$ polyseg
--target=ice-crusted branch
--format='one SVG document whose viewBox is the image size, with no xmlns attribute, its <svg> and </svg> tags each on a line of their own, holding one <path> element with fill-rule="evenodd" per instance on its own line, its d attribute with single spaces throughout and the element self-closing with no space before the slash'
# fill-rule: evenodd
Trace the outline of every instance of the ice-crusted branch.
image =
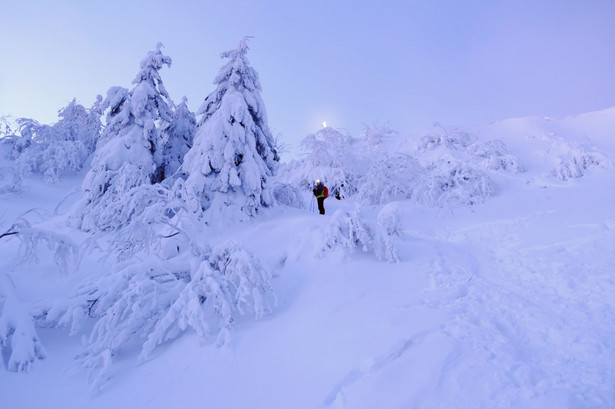
<svg viewBox="0 0 615 409">
<path fill-rule="evenodd" d="M 54 252 L 53 257 L 55 264 L 59 266 L 61 272 L 67 272 L 71 266 L 77 266 L 80 254 L 79 247 L 69 236 L 52 230 L 33 225 L 24 217 L 28 212 L 18 218 L 10 228 L 4 233 L 0 237 L 15 236 L 21 241 L 20 252 L 20 263 L 36 262 L 38 260 L 37 253 L 40 245 L 46 245 L 47 249 Z"/>
</svg>

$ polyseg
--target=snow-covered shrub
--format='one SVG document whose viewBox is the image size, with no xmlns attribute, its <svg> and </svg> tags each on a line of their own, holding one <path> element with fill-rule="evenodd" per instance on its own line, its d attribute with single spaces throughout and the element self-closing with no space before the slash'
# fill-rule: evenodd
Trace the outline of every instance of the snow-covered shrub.
<svg viewBox="0 0 615 409">
<path fill-rule="evenodd" d="M 38 172 L 44 175 L 44 179 L 50 183 L 55 183 L 64 172 L 81 170 L 92 153 L 101 128 L 99 116 L 95 109 L 88 110 L 74 100 L 59 112 L 59 121 L 53 125 L 43 125 L 33 120 L 25 118 L 20 118 L 16 121 L 19 125 L 19 135 L 10 135 L 2 139 L 12 145 L 10 157 L 15 160 L 15 170 L 22 178 L 33 172 Z"/>
<path fill-rule="evenodd" d="M 610 167 L 611 165 L 610 161 L 604 156 L 596 152 L 588 152 L 582 148 L 578 148 L 573 150 L 568 158 L 560 160 L 559 164 L 553 171 L 554 176 L 561 180 L 565 181 L 571 178 L 579 178 L 583 176 L 590 167 L 598 166 L 605 167 Z"/>
<path fill-rule="evenodd" d="M 225 343 L 234 324 L 242 317 L 257 319 L 271 312 L 276 302 L 270 282 L 271 275 L 258 260 L 237 243 L 230 242 L 216 248 L 196 263 L 185 257 L 163 260 L 133 261 L 117 264 L 111 273 L 84 287 L 76 300 L 83 302 L 87 300 L 88 304 L 83 306 L 97 321 L 92 331 L 83 364 L 92 369 L 91 380 L 95 386 L 102 382 L 113 355 L 125 347 L 142 344 L 141 359 L 147 359 L 159 344 L 177 337 L 188 328 L 192 328 L 203 342 L 217 336 L 219 343 Z"/>
<path fill-rule="evenodd" d="M 250 66 L 246 56 L 248 50 L 247 39 L 243 39 L 235 50 L 223 53 L 221 57 L 229 59 L 228 63 L 222 67 L 215 81 L 217 89 L 207 96 L 197 114 L 201 116 L 193 145 L 186 155 L 181 169 L 187 176 L 185 186 L 187 192 L 194 197 L 202 205 L 195 211 L 207 213 L 206 220 L 243 220 L 248 217 L 255 216 L 260 208 L 274 205 L 274 200 L 268 187 L 269 180 L 273 175 L 279 158 L 274 145 L 274 140 L 268 127 L 264 103 L 260 95 L 261 87 L 257 72 Z"/>
<path fill-rule="evenodd" d="M 319 251 L 321 257 L 324 253 L 340 248 L 344 249 L 349 252 L 354 252 L 356 248 L 360 248 L 363 252 L 373 252 L 377 259 L 393 263 L 399 261 L 397 251 L 387 234 L 379 228 L 372 228 L 362 218 L 359 209 L 351 213 L 344 210 L 338 210 L 333 215 L 329 224 L 325 230 L 324 234 L 323 243 Z"/>
<path fill-rule="evenodd" d="M 302 149 L 307 153 L 306 157 L 293 172 L 290 182 L 302 190 L 311 190 L 315 181 L 320 180 L 328 187 L 330 196 L 342 199 L 357 192 L 355 169 L 359 166 L 353 147 L 356 141 L 349 134 L 330 127 L 325 127 L 316 133 L 306 136 L 301 142 Z"/>
<path fill-rule="evenodd" d="M 102 230 L 111 230 L 125 225 L 138 210 L 129 208 L 125 194 L 137 187 L 155 182 L 156 170 L 160 164 L 155 163 L 154 155 L 160 147 L 160 134 L 155 122 L 159 119 L 172 121 L 172 114 L 168 104 L 169 97 L 158 72 L 165 65 L 171 66 L 171 58 L 163 55 L 158 44 L 157 50 L 149 53 L 141 62 L 141 69 L 132 83 L 136 85 L 130 92 L 120 87 L 110 88 L 101 108 L 109 110 L 105 129 L 97 146 L 92 162 L 92 167 L 86 176 L 82 186 L 84 198 L 71 209 L 70 224 L 85 231 Z M 115 215 L 108 209 L 121 209 L 120 214 Z M 133 201 L 129 203 L 141 204 Z"/>
<path fill-rule="evenodd" d="M 404 234 L 404 223 L 400 206 L 399 202 L 393 202 L 385 205 L 377 215 L 377 220 L 380 225 L 384 228 L 388 235 L 393 236 L 393 235 L 402 237 Z"/>
<path fill-rule="evenodd" d="M 390 155 L 385 155 L 377 160 L 367 173 L 359 188 L 358 196 L 361 203 L 374 205 L 387 203 L 393 201 L 411 198 L 414 187 L 417 182 L 425 173 L 425 169 L 412 156 L 402 153 L 397 153 Z"/>
<path fill-rule="evenodd" d="M 485 173 L 465 163 L 457 161 L 451 158 L 442 158 L 437 165 L 430 169 L 429 174 L 418 183 L 414 191 L 413 200 L 428 206 L 441 207 L 460 205 L 475 205 L 481 203 L 495 191 L 495 184 Z"/>
<path fill-rule="evenodd" d="M 438 123 L 435 123 L 432 132 L 422 137 L 419 143 L 418 148 L 421 150 L 429 151 L 441 147 L 453 150 L 463 151 L 474 142 L 474 138 L 468 133 L 460 129 L 454 129 L 450 131 L 447 130 Z"/>
<path fill-rule="evenodd" d="M 366 152 L 370 155 L 376 155 L 376 160 L 378 160 L 377 155 L 386 152 L 388 148 L 387 143 L 397 137 L 398 137 L 398 133 L 390 128 L 388 125 L 377 125 L 373 127 L 365 127 L 361 133 L 358 139 L 364 143 Z"/>
<path fill-rule="evenodd" d="M 305 207 L 303 196 L 299 190 L 293 186 L 288 184 L 278 183 L 273 186 L 273 196 L 277 203 L 279 204 L 297 208 L 302 209 Z"/>
<path fill-rule="evenodd" d="M 513 155 L 509 154 L 506 145 L 501 140 L 492 140 L 486 143 L 474 143 L 468 147 L 467 152 L 472 155 L 477 157 L 482 158 L 482 162 L 485 168 L 489 170 L 502 170 L 513 173 L 519 173 L 524 172 L 523 166 L 519 164 L 518 159 Z"/>
<path fill-rule="evenodd" d="M 0 194 L 9 193 L 20 193 L 23 189 L 23 178 L 21 174 L 16 170 L 14 166 L 8 166 L 4 167 L 0 167 Z"/>
<path fill-rule="evenodd" d="M 3 131 L 1 140 L 3 145 L 9 147 L 7 157 L 12 160 L 16 160 L 33 142 L 33 135 L 31 131 L 34 128 L 40 126 L 38 122 L 32 119 L 26 118 L 19 118 L 9 123 L 7 117 L 3 117 L 4 122 Z"/>
<path fill-rule="evenodd" d="M 34 320 L 27 306 L 18 299 L 12 282 L 9 276 L 4 273 L 0 273 L 0 350 L 2 358 L 7 357 L 7 368 L 9 371 L 24 372 L 28 372 L 36 360 L 45 359 L 45 354 L 44 349 L 39 339 L 36 329 Z"/>
</svg>

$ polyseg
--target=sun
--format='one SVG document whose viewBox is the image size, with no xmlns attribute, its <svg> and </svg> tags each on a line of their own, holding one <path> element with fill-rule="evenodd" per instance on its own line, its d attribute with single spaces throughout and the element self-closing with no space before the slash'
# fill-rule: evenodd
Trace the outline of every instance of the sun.
<svg viewBox="0 0 615 409">
<path fill-rule="evenodd" d="M 323 128 L 326 128 L 327 126 L 326 120 L 325 122 L 324 120 L 322 124 Z"/>
</svg>

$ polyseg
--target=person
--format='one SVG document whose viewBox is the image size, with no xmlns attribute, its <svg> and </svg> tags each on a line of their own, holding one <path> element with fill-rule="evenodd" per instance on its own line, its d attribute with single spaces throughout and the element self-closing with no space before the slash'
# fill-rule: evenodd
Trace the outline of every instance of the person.
<svg viewBox="0 0 615 409">
<path fill-rule="evenodd" d="M 313 190 L 313 193 L 317 200 L 318 206 L 319 211 L 321 215 L 325 214 L 324 204 L 324 200 L 328 197 L 328 190 L 326 186 L 319 180 L 316 180 L 315 186 Z"/>
</svg>

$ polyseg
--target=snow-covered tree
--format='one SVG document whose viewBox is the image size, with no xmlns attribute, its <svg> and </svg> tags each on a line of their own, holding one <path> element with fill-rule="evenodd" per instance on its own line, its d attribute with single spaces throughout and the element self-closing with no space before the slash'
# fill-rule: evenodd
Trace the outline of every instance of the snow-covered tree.
<svg viewBox="0 0 615 409">
<path fill-rule="evenodd" d="M 461 129 L 456 128 L 449 130 L 445 128 L 441 124 L 436 122 L 433 126 L 432 131 L 420 139 L 419 149 L 424 150 L 433 150 L 437 148 L 445 148 L 449 150 L 464 150 L 474 142 L 475 138 L 467 132 Z"/>
<path fill-rule="evenodd" d="M 83 311 L 88 311 L 89 316 L 96 319 L 82 363 L 91 370 L 90 381 L 95 390 L 102 387 L 107 379 L 106 373 L 114 356 L 127 346 L 137 343 L 142 346 L 140 360 L 147 359 L 158 345 L 176 338 L 188 329 L 194 330 L 201 341 L 216 339 L 219 344 L 228 342 L 229 332 L 242 319 L 258 319 L 270 313 L 277 302 L 271 286 L 272 274 L 263 267 L 260 261 L 236 242 L 228 242 L 213 249 L 200 249 L 196 255 L 188 251 L 177 257 L 165 261 L 154 256 L 143 261 L 134 259 L 115 265 L 110 272 L 83 286 L 71 303 L 61 302 L 59 306 L 48 309 L 47 315 L 58 324 L 72 325 L 75 318 L 80 320 Z"/>
<path fill-rule="evenodd" d="M 608 168 L 612 167 L 612 162 L 605 156 L 597 152 L 587 151 L 585 147 L 580 146 L 578 147 L 570 148 L 569 151 L 560 158 L 558 164 L 555 169 L 552 170 L 552 174 L 560 180 L 566 181 L 572 178 L 579 178 L 585 175 L 589 168 L 594 167 L 599 167 Z"/>
<path fill-rule="evenodd" d="M 408 154 L 402 153 L 395 153 L 393 154 L 381 154 L 371 167 L 363 179 L 359 188 L 358 197 L 360 202 L 374 205 L 381 204 L 385 204 L 392 201 L 408 199 L 412 197 L 414 187 L 418 182 L 426 173 L 425 169 L 420 165 L 418 161 Z"/>
<path fill-rule="evenodd" d="M 45 180 L 50 183 L 56 183 L 62 174 L 81 170 L 92 153 L 100 133 L 101 123 L 96 109 L 86 109 L 74 100 L 58 112 L 60 120 L 56 124 L 50 125 L 41 124 L 34 120 L 26 118 L 17 118 L 18 131 L 4 136 L 3 141 L 11 146 L 9 157 L 15 161 L 14 172 L 21 177 L 25 177 L 34 172 L 42 173 Z"/>
<path fill-rule="evenodd" d="M 413 200 L 428 206 L 439 207 L 446 207 L 464 205 L 475 205 L 483 202 L 495 192 L 495 185 L 492 179 L 483 171 L 468 163 L 457 160 L 451 157 L 443 156 L 428 169 L 429 174 L 420 179 L 413 192 Z"/>
<path fill-rule="evenodd" d="M 172 122 L 172 112 L 169 106 L 169 96 L 162 82 L 159 71 L 164 65 L 171 66 L 171 58 L 162 53 L 160 43 L 157 49 L 147 54 L 140 64 L 141 68 L 133 82 L 135 85 L 131 91 L 118 87 L 111 88 L 101 108 L 108 110 L 105 130 L 97 146 L 92 163 L 92 167 L 86 176 L 82 188 L 84 197 L 71 211 L 71 225 L 86 231 L 98 229 L 117 229 L 127 224 L 133 215 L 139 213 L 144 204 L 125 200 L 125 194 L 131 190 L 140 186 L 158 182 L 156 169 L 163 164 L 154 162 L 157 149 L 161 149 L 160 136 L 156 121 L 160 119 Z"/>
<path fill-rule="evenodd" d="M 396 249 L 383 227 L 379 226 L 370 226 L 363 218 L 359 209 L 354 210 L 356 211 L 351 212 L 344 210 L 339 210 L 334 213 L 324 232 L 323 242 L 318 254 L 322 257 L 328 252 L 342 249 L 347 252 L 352 253 L 358 248 L 365 252 L 370 252 L 374 253 L 378 260 L 394 263 L 399 262 L 399 257 Z"/>
<path fill-rule="evenodd" d="M 188 194 L 196 198 L 200 204 L 198 209 L 191 209 L 197 212 L 208 212 L 211 217 L 221 217 L 240 220 L 256 214 L 261 207 L 267 207 L 275 203 L 267 182 L 274 173 L 279 158 L 267 122 L 265 106 L 261 97 L 261 87 L 257 73 L 250 65 L 246 56 L 248 51 L 247 38 L 243 38 L 236 49 L 223 53 L 222 57 L 229 60 L 221 69 L 215 80 L 216 89 L 206 97 L 197 114 L 201 116 L 193 146 L 185 157 L 182 170 L 187 176 L 185 185 Z"/>
<path fill-rule="evenodd" d="M 329 195 L 341 199 L 354 194 L 357 188 L 356 179 L 359 172 L 359 161 L 354 138 L 346 132 L 330 127 L 324 127 L 317 132 L 306 136 L 301 142 L 301 146 L 306 155 L 301 161 L 294 162 L 285 167 L 285 176 L 283 180 L 296 186 L 302 190 L 311 190 L 315 180 L 322 180 L 329 190 Z"/>
<path fill-rule="evenodd" d="M 489 170 L 503 170 L 512 173 L 519 173 L 524 172 L 524 169 L 515 156 L 508 153 L 508 150 L 504 142 L 497 140 L 491 140 L 483 144 L 479 142 L 474 143 L 467 148 L 467 152 L 472 155 L 481 159 L 481 161 L 485 168 Z"/>
<path fill-rule="evenodd" d="M 403 215 L 400 203 L 403 202 L 390 202 L 384 206 L 378 214 L 377 217 L 378 224 L 384 228 L 388 235 L 403 237 L 404 235 L 404 224 Z"/>
<path fill-rule="evenodd" d="M 196 130 L 196 118 L 194 113 L 189 110 L 185 97 L 181 103 L 175 110 L 172 121 L 164 124 L 161 128 L 161 138 L 164 143 L 162 149 L 157 149 L 155 161 L 158 164 L 156 180 L 163 180 L 176 174 L 183 162 L 185 156 L 192 146 L 194 137 Z"/>
<path fill-rule="evenodd" d="M 372 127 L 365 126 L 359 138 L 364 142 L 366 153 L 377 155 L 388 150 L 389 146 L 388 146 L 391 141 L 398 137 L 398 133 L 392 129 L 387 125 L 376 125 Z"/>
</svg>

